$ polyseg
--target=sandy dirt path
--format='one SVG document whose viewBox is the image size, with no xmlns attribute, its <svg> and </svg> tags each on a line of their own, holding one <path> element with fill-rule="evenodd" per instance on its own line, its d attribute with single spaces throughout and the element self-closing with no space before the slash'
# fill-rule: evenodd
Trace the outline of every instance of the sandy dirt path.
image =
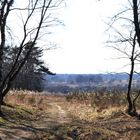
<svg viewBox="0 0 140 140">
<path fill-rule="evenodd" d="M 31 121 L 27 116 L 27 119 L 22 120 L 21 118 L 19 122 L 18 121 L 9 119 L 10 120 L 4 122 L 7 122 L 2 126 L 1 124 L 0 131 L 0 136 L 2 140 L 26 140 L 37 139 L 39 140 L 40 135 L 44 133 L 52 130 L 60 125 L 62 125 L 66 123 L 70 123 L 71 122 L 71 118 L 68 115 L 67 111 L 62 109 L 62 108 L 59 101 L 51 100 L 45 105 L 48 106 L 46 110 L 43 110 L 39 112 L 36 113 L 38 114 L 33 114 L 31 115 L 27 113 L 27 114 L 24 115 L 28 115 L 31 117 Z"/>
</svg>

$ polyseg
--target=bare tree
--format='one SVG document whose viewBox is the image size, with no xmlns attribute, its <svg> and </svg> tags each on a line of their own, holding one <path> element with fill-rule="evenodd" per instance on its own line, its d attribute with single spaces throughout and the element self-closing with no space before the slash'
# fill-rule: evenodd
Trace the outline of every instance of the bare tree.
<svg viewBox="0 0 140 140">
<path fill-rule="evenodd" d="M 1 108 L 1 106 L 3 103 L 4 98 L 7 94 L 10 89 L 12 83 L 29 57 L 38 40 L 42 37 L 43 34 L 46 34 L 47 30 L 44 29 L 48 28 L 51 25 L 56 21 L 57 21 L 57 18 L 52 18 L 51 13 L 51 12 L 54 13 L 54 9 L 58 7 L 62 2 L 64 0 L 25 0 L 23 5 L 21 4 L 20 3 L 21 7 L 16 7 L 16 0 L 1 0 L 0 3 L 0 115 L 2 115 Z M 18 15 L 16 20 L 20 20 L 20 28 L 20 32 L 19 36 L 21 36 L 19 40 L 18 41 L 17 40 L 19 49 L 13 61 L 13 63 L 8 72 L 5 76 L 3 75 L 4 71 L 3 67 L 4 59 L 4 49 L 6 45 L 11 43 L 11 48 L 13 43 L 12 40 L 18 39 L 14 37 L 15 33 L 14 32 L 16 27 L 12 28 L 11 27 L 10 25 L 11 23 L 7 21 L 11 18 L 9 17 L 13 17 L 17 14 Z M 22 54 L 25 47 L 29 48 L 25 55 L 24 54 L 24 58 L 20 59 Z M 20 17 L 19 16 L 17 13 L 19 13 Z"/>
<path fill-rule="evenodd" d="M 127 94 L 126 96 L 128 104 L 128 108 L 127 111 L 129 115 L 139 117 L 139 115 L 137 112 L 136 105 L 136 101 L 140 95 L 140 92 L 134 95 L 132 91 L 133 76 L 134 74 L 137 70 L 135 69 L 135 65 L 139 65 L 140 59 L 139 61 L 140 55 L 140 24 L 139 15 L 140 1 L 135 0 L 129 1 L 131 0 L 128 0 L 128 5 L 120 12 L 115 15 L 112 19 L 111 25 L 110 23 L 109 25 L 109 29 L 113 29 L 113 34 L 115 30 L 115 32 L 117 35 L 115 36 L 115 40 L 106 42 L 110 44 L 109 46 L 112 47 L 123 54 L 125 56 L 120 58 L 124 58 L 129 59 L 130 72 L 127 74 L 129 74 L 128 83 Z M 119 26 L 120 22 L 122 24 Z M 118 23 L 119 21 L 119 25 Z"/>
</svg>

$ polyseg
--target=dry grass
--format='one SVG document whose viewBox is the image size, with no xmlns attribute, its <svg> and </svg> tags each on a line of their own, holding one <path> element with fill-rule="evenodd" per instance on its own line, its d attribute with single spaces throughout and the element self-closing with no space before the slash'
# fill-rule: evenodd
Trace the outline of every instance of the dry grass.
<svg viewBox="0 0 140 140">
<path fill-rule="evenodd" d="M 125 113 L 127 103 L 125 98 L 125 94 L 123 92 L 122 94 L 118 93 L 113 94 L 111 93 L 101 93 L 103 94 L 97 93 L 70 93 L 66 98 L 69 103 L 66 107 L 66 104 L 65 107 L 71 114 L 75 114 L 73 115 L 80 118 L 79 119 L 90 121 L 92 121 L 99 118 L 106 118 L 111 116 L 116 113 L 121 112 Z"/>
<path fill-rule="evenodd" d="M 128 115 L 126 113 L 125 114 L 127 102 L 126 104 L 125 94 L 123 92 L 122 94 L 118 93 L 113 94 L 111 93 L 101 93 L 101 95 L 98 93 L 72 93 L 65 97 L 66 96 L 59 96 L 41 93 L 28 91 L 19 91 L 13 90 L 15 91 L 10 91 L 10 93 L 5 97 L 5 101 L 9 104 L 13 105 L 19 105 L 28 108 L 35 108 L 41 110 L 46 110 L 49 112 L 53 111 L 52 105 L 55 101 L 63 110 L 66 110 L 69 115 L 73 120 L 78 119 L 91 122 L 97 119 L 102 119 L 109 118 L 115 115 L 122 114 Z"/>
<path fill-rule="evenodd" d="M 45 109 L 46 107 L 45 101 L 48 97 L 42 93 L 30 91 L 26 91 L 26 90 L 24 91 L 20 90 L 22 91 L 12 90 L 14 91 L 10 91 L 8 95 L 5 98 L 5 102 L 12 105 L 21 105 L 27 107 L 32 107 L 40 109 Z"/>
<path fill-rule="evenodd" d="M 140 121 L 127 115 L 125 112 L 126 108 L 125 94 L 109 94 L 105 93 L 101 94 L 91 94 L 87 93 L 85 94 L 77 93 L 71 94 L 66 97 L 62 96 L 58 96 L 46 94 L 46 95 L 37 92 L 19 91 L 10 91 L 7 97 L 6 95 L 5 101 L 9 104 L 16 106 L 16 108 L 2 108 L 10 120 L 15 123 L 10 124 L 6 120 L 0 119 L 0 133 L 3 133 L 3 128 L 10 135 L 12 130 L 14 138 L 15 132 L 20 137 L 26 134 L 30 139 L 51 140 L 140 140 Z M 14 127 L 14 130 L 10 129 Z"/>
<path fill-rule="evenodd" d="M 26 107 L 36 108 L 40 110 L 45 110 L 52 111 L 52 108 L 50 104 L 52 102 L 57 102 L 57 104 L 61 106 L 63 110 L 67 110 L 68 114 L 74 119 L 78 118 L 79 119 L 81 120 L 92 121 L 96 119 L 107 118 L 111 116 L 116 113 L 122 112 L 125 113 L 126 108 L 126 104 L 125 95 L 123 94 L 120 95 L 120 93 L 118 94 L 103 93 L 100 95 L 97 93 L 72 93 L 65 97 L 63 96 L 59 96 L 41 93 L 28 91 L 21 91 L 13 90 L 15 91 L 10 91 L 10 93 L 5 97 L 5 101 L 9 104 L 14 105 L 18 105 Z"/>
<path fill-rule="evenodd" d="M 109 107 L 101 111 L 100 112 L 98 108 L 93 108 L 88 106 L 75 104 L 76 105 L 72 104 L 74 105 L 69 104 L 67 107 L 67 109 L 72 115 L 74 119 L 77 118 L 79 118 L 81 120 L 90 121 L 90 122 L 95 120 L 97 119 L 101 119 L 108 118 L 116 113 L 121 112 L 125 112 L 125 107 Z M 66 109 L 66 106 L 65 107 Z"/>
</svg>

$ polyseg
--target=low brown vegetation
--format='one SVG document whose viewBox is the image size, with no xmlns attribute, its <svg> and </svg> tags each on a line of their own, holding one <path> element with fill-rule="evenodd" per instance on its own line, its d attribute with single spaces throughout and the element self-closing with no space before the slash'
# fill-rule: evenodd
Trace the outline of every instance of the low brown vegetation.
<svg viewBox="0 0 140 140">
<path fill-rule="evenodd" d="M 93 120 L 91 119 L 95 118 L 93 119 L 103 117 L 110 115 L 112 115 L 112 113 L 118 112 L 120 111 L 125 112 L 127 103 L 125 98 L 125 93 L 80 93 L 77 92 L 69 94 L 66 98 L 69 103 L 70 105 L 71 103 L 71 108 L 74 104 L 76 106 L 72 109 L 78 112 L 79 112 L 78 115 L 78 116 L 82 117 L 82 115 L 79 115 L 79 113 L 82 113 L 82 111 L 84 115 L 88 115 L 85 117 L 89 120 Z M 76 109 L 77 108 L 79 109 Z"/>
<path fill-rule="evenodd" d="M 138 119 L 131 117 L 125 113 L 126 108 L 125 93 L 120 94 L 120 93 L 113 94 L 111 93 L 72 93 L 67 96 L 63 96 L 53 95 L 47 93 L 43 93 L 24 91 L 18 91 L 10 91 L 9 95 L 5 97 L 5 102 L 13 107 L 4 106 L 2 108 L 6 118 L 0 118 L 0 137 L 5 140 L 31 139 L 32 140 L 104 140 L 116 140 L 120 139 L 127 140 L 133 139 L 134 140 L 140 140 L 140 134 L 139 130 L 140 122 Z"/>
</svg>

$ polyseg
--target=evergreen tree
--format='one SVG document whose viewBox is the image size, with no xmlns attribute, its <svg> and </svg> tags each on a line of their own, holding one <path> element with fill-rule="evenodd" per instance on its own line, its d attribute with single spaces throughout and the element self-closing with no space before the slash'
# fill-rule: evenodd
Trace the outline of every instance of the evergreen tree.
<svg viewBox="0 0 140 140">
<path fill-rule="evenodd" d="M 33 47 L 32 50 L 31 54 L 28 59 L 25 63 L 25 65 L 24 65 L 19 73 L 13 83 L 12 88 L 19 89 L 35 90 L 40 91 L 42 90 L 42 84 L 43 78 L 45 73 L 53 75 L 53 73 L 49 71 L 49 69 L 44 66 L 44 61 L 41 59 L 43 54 L 43 49 L 42 49 L 39 47 Z M 9 47 L 9 46 L 5 48 L 5 55 L 3 68 L 5 69 L 4 74 L 5 75 L 7 74 L 8 70 L 12 65 L 16 56 L 18 51 L 18 47 Z M 26 46 L 20 58 L 20 62 L 23 59 L 30 48 L 27 46 Z"/>
</svg>

